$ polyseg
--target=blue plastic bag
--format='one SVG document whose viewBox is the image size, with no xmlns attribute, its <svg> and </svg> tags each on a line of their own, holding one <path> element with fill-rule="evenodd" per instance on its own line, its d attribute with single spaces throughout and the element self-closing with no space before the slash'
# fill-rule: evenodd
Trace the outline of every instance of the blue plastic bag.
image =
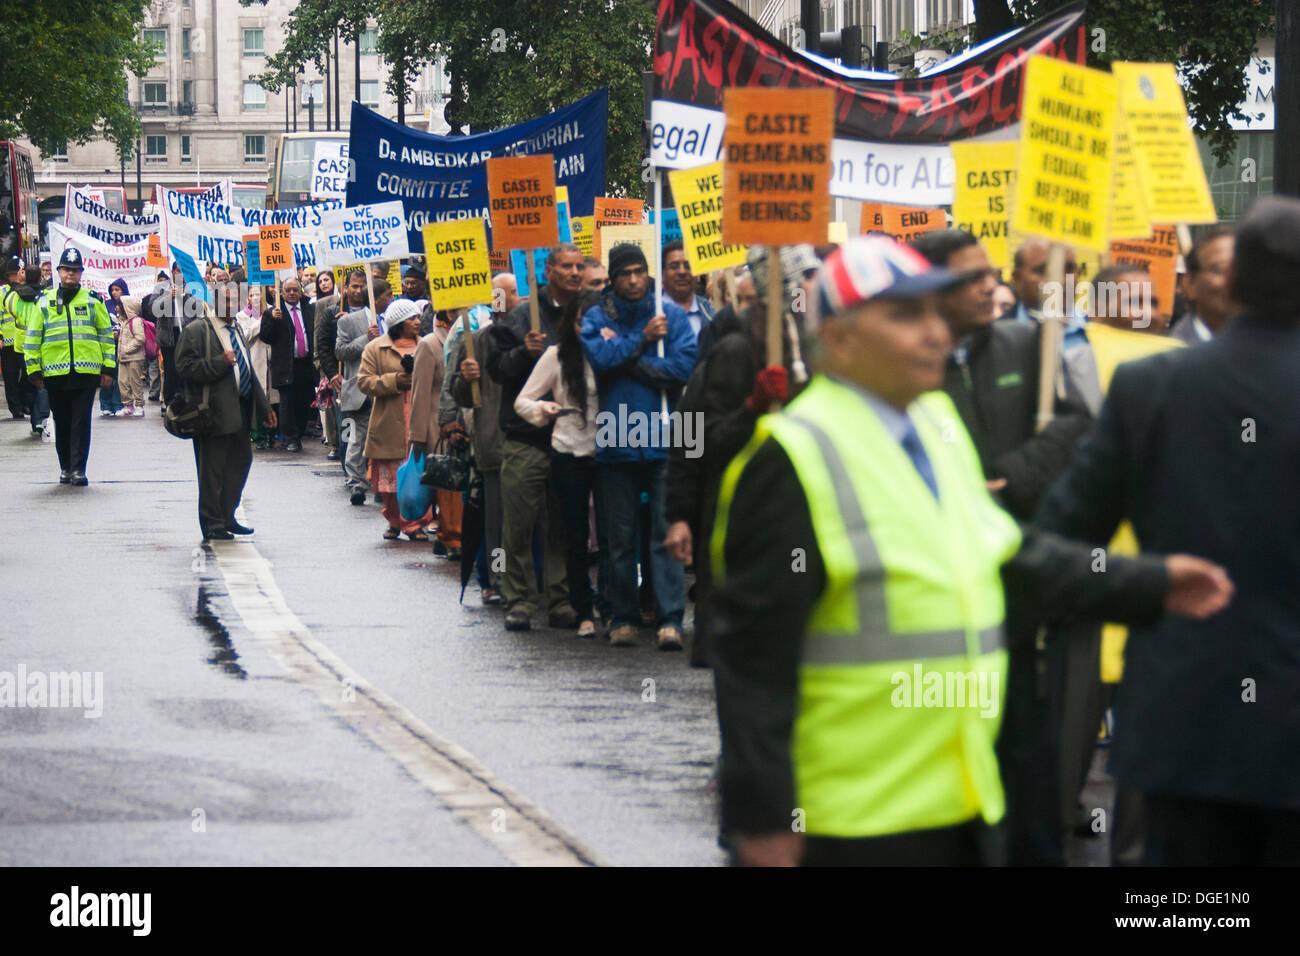
<svg viewBox="0 0 1300 956">
<path fill-rule="evenodd" d="M 407 521 L 416 520 L 424 516 L 431 506 L 433 498 L 433 489 L 421 483 L 425 465 L 425 455 L 423 451 L 412 448 L 405 463 L 399 466 L 397 473 L 397 496 L 401 517 Z"/>
</svg>

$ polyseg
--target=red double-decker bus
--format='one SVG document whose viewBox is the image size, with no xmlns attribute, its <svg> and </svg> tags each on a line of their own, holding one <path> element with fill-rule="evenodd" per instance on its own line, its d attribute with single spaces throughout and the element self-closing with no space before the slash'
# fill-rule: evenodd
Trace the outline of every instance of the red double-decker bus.
<svg viewBox="0 0 1300 956">
<path fill-rule="evenodd" d="M 0 257 L 20 256 L 32 269 L 39 265 L 40 229 L 34 167 L 29 150 L 12 141 L 0 141 Z"/>
</svg>

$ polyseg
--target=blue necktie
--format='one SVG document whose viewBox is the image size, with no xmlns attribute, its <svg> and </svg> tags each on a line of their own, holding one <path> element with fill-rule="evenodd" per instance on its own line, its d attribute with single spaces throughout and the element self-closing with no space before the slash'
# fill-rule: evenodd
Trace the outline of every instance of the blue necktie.
<svg viewBox="0 0 1300 956">
<path fill-rule="evenodd" d="M 908 428 L 901 440 L 902 446 L 907 453 L 913 464 L 937 500 L 939 496 L 937 481 L 929 458 L 924 448 L 914 424 L 909 419 Z"/>
<path fill-rule="evenodd" d="M 251 370 L 246 359 L 237 329 L 231 324 L 229 331 L 232 345 L 239 371 L 238 380 L 238 386 L 241 397 L 248 397 L 251 390 Z"/>
</svg>

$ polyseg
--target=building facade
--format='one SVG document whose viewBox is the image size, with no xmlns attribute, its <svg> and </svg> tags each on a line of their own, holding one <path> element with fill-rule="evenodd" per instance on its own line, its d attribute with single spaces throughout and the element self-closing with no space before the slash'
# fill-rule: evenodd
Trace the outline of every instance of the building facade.
<svg viewBox="0 0 1300 956">
<path fill-rule="evenodd" d="M 154 0 L 143 26 L 144 36 L 162 45 L 152 68 L 144 76 L 128 78 L 129 96 L 142 119 L 140 191 L 147 202 L 155 182 L 171 188 L 206 186 L 228 177 L 242 183 L 265 185 L 277 138 L 283 131 L 333 128 L 336 105 L 342 131 L 347 131 L 353 98 L 395 120 L 398 105 L 385 89 L 390 69 L 376 50 L 377 32 L 372 26 L 359 37 L 340 36 L 337 81 L 308 64 L 296 87 L 268 93 L 254 79 L 285 40 L 285 24 L 297 0 L 270 0 L 265 5 L 243 6 L 236 0 Z M 40 197 L 62 196 L 66 183 L 125 187 L 129 201 L 136 199 L 137 171 L 135 158 L 124 165 L 114 144 L 100 139 L 47 156 L 34 149 Z M 437 66 L 411 81 L 405 119 L 412 125 L 439 131 L 446 80 Z"/>
</svg>

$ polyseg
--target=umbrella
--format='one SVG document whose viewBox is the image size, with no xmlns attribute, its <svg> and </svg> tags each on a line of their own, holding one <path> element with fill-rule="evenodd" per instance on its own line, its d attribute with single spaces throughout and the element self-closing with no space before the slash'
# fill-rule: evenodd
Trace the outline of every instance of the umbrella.
<svg viewBox="0 0 1300 956">
<path fill-rule="evenodd" d="M 464 495 L 464 503 L 461 525 L 461 538 L 460 603 L 462 603 L 467 584 L 472 574 L 483 540 L 484 524 L 483 500 L 484 496 L 482 476 L 471 459 L 469 475 L 469 486 Z"/>
</svg>

